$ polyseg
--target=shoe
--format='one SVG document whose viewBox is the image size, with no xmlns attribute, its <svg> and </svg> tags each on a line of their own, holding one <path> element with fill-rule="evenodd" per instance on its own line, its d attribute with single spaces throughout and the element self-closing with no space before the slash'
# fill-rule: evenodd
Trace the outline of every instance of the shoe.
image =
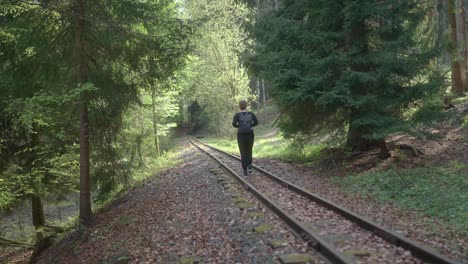
<svg viewBox="0 0 468 264">
<path fill-rule="evenodd" d="M 248 175 L 248 172 L 247 171 L 243 171 L 243 175 L 246 176 Z"/>
<path fill-rule="evenodd" d="M 252 174 L 252 166 L 250 165 L 249 164 L 247 170 L 248 168 L 248 174 Z"/>
</svg>

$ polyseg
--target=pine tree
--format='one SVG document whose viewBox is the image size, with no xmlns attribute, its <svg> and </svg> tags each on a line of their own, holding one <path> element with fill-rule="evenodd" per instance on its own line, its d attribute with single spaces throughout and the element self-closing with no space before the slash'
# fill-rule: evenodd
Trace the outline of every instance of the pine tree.
<svg viewBox="0 0 468 264">
<path fill-rule="evenodd" d="M 414 103 L 439 91 L 442 79 L 430 66 L 437 55 L 436 49 L 421 49 L 417 39 L 417 30 L 427 11 L 418 0 L 396 1 L 347 0 L 343 1 L 307 0 L 291 1 L 285 0 L 277 12 L 257 23 L 255 32 L 260 44 L 257 48 L 257 54 L 252 60 L 252 68 L 273 83 L 273 94 L 283 113 L 279 121 L 280 127 L 289 135 L 298 137 L 333 130 L 346 131 L 346 145 L 353 149 L 365 150 L 372 145 L 378 145 L 381 150 L 381 158 L 390 156 L 384 140 L 391 133 L 409 129 L 412 123 L 403 118 L 405 111 Z"/>
<path fill-rule="evenodd" d="M 102 195 L 106 195 L 129 178 L 128 169 L 116 147 L 116 142 L 122 127 L 122 115 L 130 105 L 139 103 L 140 72 L 145 70 L 145 60 L 151 55 L 158 64 L 157 79 L 162 81 L 174 72 L 187 52 L 187 38 L 191 31 L 186 22 L 177 18 L 178 9 L 173 1 L 119 1 L 115 0 L 101 1 L 70 0 L 64 1 L 34 1 L 0 0 L 0 11 L 4 14 L 5 6 L 17 13 L 5 15 L 9 23 L 5 27 L 7 31 L 11 30 L 14 34 L 0 34 L 0 41 L 7 42 L 8 50 L 4 51 L 5 45 L 1 45 L 0 56 L 8 55 L 7 60 L 1 61 L 0 76 L 7 76 L 0 84 L 7 89 L 5 96 L 29 98 L 39 95 L 44 95 L 58 100 L 62 97 L 72 97 L 76 100 L 68 105 L 68 116 L 62 119 L 71 121 L 67 126 L 72 132 L 67 131 L 66 137 L 76 144 L 78 135 L 78 124 L 81 124 L 81 133 L 82 205 L 79 221 L 88 225 L 91 215 L 90 193 L 92 188 Z M 11 35 L 15 35 L 15 39 L 10 41 Z M 81 112 L 81 122 L 77 119 Z M 24 8 L 25 12 L 16 12 Z"/>
</svg>

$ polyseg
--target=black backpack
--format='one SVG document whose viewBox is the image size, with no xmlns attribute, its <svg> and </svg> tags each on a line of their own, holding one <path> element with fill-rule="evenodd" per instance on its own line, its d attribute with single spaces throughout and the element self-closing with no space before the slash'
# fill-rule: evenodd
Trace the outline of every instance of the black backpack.
<svg viewBox="0 0 468 264">
<path fill-rule="evenodd" d="M 240 112 L 238 121 L 239 125 L 238 132 L 241 133 L 248 133 L 252 132 L 253 128 L 253 121 L 252 114 L 249 112 Z"/>
</svg>

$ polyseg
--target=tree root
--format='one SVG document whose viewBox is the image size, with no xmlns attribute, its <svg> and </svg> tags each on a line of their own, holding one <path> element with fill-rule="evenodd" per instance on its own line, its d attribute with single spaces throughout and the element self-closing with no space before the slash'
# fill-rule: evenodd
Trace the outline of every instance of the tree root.
<svg viewBox="0 0 468 264">
<path fill-rule="evenodd" d="M 411 151 L 413 155 L 413 156 L 417 157 L 421 155 L 426 155 L 421 150 L 413 146 L 406 144 L 396 144 L 395 146 L 398 148 L 403 149 L 407 149 Z"/>
<path fill-rule="evenodd" d="M 61 227 L 48 225 L 44 225 L 42 228 L 44 229 L 44 231 L 48 232 L 61 233 L 65 232 L 65 229 Z"/>
<path fill-rule="evenodd" d="M 0 237 L 0 247 L 23 247 L 32 248 L 34 245 L 24 242 L 16 241 L 12 240 L 2 237 Z"/>
<path fill-rule="evenodd" d="M 53 238 L 56 234 L 65 232 L 65 229 L 55 226 L 45 225 L 36 229 L 36 241 L 32 255 L 31 255 L 29 263 L 34 263 L 38 256 L 46 249 L 52 245 Z"/>
</svg>

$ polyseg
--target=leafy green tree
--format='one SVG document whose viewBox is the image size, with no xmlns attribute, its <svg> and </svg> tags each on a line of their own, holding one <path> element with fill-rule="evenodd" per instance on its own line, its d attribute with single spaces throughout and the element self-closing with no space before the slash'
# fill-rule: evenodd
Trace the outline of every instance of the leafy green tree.
<svg viewBox="0 0 468 264">
<path fill-rule="evenodd" d="M 211 130 L 218 135 L 226 135 L 231 134 L 230 122 L 233 114 L 237 110 L 237 102 L 241 99 L 255 99 L 250 92 L 249 81 L 244 65 L 244 58 L 251 42 L 245 29 L 251 23 L 252 15 L 249 9 L 246 5 L 234 0 L 211 1 L 203 0 L 201 1 L 185 1 L 185 9 L 193 20 L 198 21 L 196 33 L 192 38 L 194 50 L 189 58 L 185 76 L 191 76 L 186 79 L 185 90 L 192 95 L 187 105 L 196 100 L 204 110 Z"/>
<path fill-rule="evenodd" d="M 118 145 L 119 153 L 125 153 L 123 159 L 127 161 L 130 168 L 136 169 L 143 168 L 147 168 L 159 155 L 154 147 L 155 141 L 155 137 L 157 137 L 158 146 L 161 153 L 165 150 L 165 143 L 169 137 L 172 128 L 176 127 L 175 119 L 179 112 L 178 105 L 178 91 L 168 91 L 162 92 L 153 98 L 152 94 L 153 92 L 146 89 L 141 89 L 141 104 L 132 106 L 125 114 L 123 120 L 123 129 L 119 136 Z M 155 135 L 154 125 L 156 125 L 157 134 Z M 153 123 L 156 114 L 157 123 Z"/>
<path fill-rule="evenodd" d="M 257 47 L 257 54 L 252 60 L 252 68 L 273 83 L 273 96 L 281 109 L 282 114 L 278 124 L 287 135 L 298 137 L 308 136 L 323 132 L 340 131 L 346 133 L 346 143 L 351 149 L 364 150 L 373 144 L 380 147 L 382 159 L 388 157 L 389 153 L 384 138 L 393 132 L 410 130 L 415 120 L 405 117 L 408 109 L 415 106 L 418 102 L 439 92 L 444 79 L 431 67 L 439 52 L 433 47 L 422 49 L 416 34 L 427 14 L 427 10 L 421 1 L 380 1 L 360 0 L 332 1 L 316 0 L 310 1 L 301 0 L 297 1 L 282 1 L 279 10 L 256 24 L 255 34 L 260 44 Z"/>
<path fill-rule="evenodd" d="M 164 80 L 176 68 L 178 59 L 184 56 L 187 49 L 187 37 L 191 30 L 184 21 L 177 18 L 176 5 L 170 1 L 128 2 L 114 1 L 93 1 L 86 4 L 85 25 L 86 39 L 84 55 L 87 54 L 86 65 L 89 69 L 88 82 L 99 88 L 88 96 L 91 117 L 91 140 L 96 149 L 92 158 L 103 165 L 96 168 L 93 172 L 96 184 L 103 193 L 107 193 L 118 185 L 127 182 L 129 177 L 127 164 L 121 162 L 123 156 L 117 150 L 114 143 L 122 126 L 122 115 L 131 104 L 138 102 L 138 88 L 140 81 L 137 75 L 148 67 L 144 60 L 153 60 L 158 67 L 154 77 L 159 81 Z"/>
<path fill-rule="evenodd" d="M 8 22 L 2 30 L 2 44 L 8 44 L 6 49 L 0 54 L 9 58 L 3 65 L 0 75 L 9 77 L 2 84 L 10 91 L 25 91 L 22 95 L 4 93 L 16 97 L 29 98 L 44 91 L 55 99 L 68 94 L 75 96 L 75 101 L 69 103 L 69 115 L 63 119 L 77 122 L 67 126 L 75 131 L 66 134 L 65 138 L 72 138 L 77 144 L 78 124 L 80 124 L 80 166 L 81 182 L 80 222 L 88 225 L 91 215 L 90 183 L 92 179 L 94 189 L 101 193 L 108 193 L 111 189 L 127 180 L 129 175 L 127 165 L 116 147 L 119 132 L 122 127 L 122 116 L 131 105 L 139 103 L 139 87 L 141 83 L 138 76 L 146 67 L 144 61 L 151 55 L 158 64 L 160 72 L 164 73 L 154 77 L 163 80 L 174 70 L 174 62 L 185 55 L 187 48 L 187 37 L 191 31 L 186 22 L 177 18 L 177 6 L 171 1 L 126 2 L 109 0 L 95 1 L 78 0 L 74 1 L 50 1 L 44 2 L 30 1 L 2 0 L 2 9 Z M 52 105 L 50 111 L 60 109 Z"/>
<path fill-rule="evenodd" d="M 69 174 L 63 171 L 73 171 L 70 167 L 52 170 L 57 160 L 56 155 L 64 155 L 66 147 L 75 142 L 64 137 L 66 128 L 74 127 L 66 122 L 60 122 L 71 119 L 63 117 L 70 113 L 64 106 L 74 96 L 66 92 L 58 83 L 52 81 L 63 80 L 58 73 L 60 66 L 53 66 L 52 60 L 57 59 L 56 64 L 60 65 L 60 59 L 52 52 L 37 49 L 37 44 L 49 41 L 55 42 L 54 34 L 59 34 L 61 27 L 51 27 L 46 21 L 53 24 L 57 20 L 51 13 L 35 5 L 13 1 L 8 1 L 1 7 L 0 48 L 0 61 L 2 66 L 0 72 L 1 80 L 0 85 L 2 110 L 0 114 L 4 120 L 2 129 L 1 138 L 4 145 L 2 152 L 3 178 L 10 187 L 7 191 L 13 193 L 16 198 L 31 196 L 33 222 L 34 226 L 39 227 L 45 224 L 41 198 L 61 195 L 60 192 L 71 192 L 74 188 L 73 181 Z M 52 90 L 62 92 L 60 97 L 53 94 Z M 48 144 L 42 144 L 46 137 Z M 9 199 L 10 204 L 15 199 Z"/>
</svg>

